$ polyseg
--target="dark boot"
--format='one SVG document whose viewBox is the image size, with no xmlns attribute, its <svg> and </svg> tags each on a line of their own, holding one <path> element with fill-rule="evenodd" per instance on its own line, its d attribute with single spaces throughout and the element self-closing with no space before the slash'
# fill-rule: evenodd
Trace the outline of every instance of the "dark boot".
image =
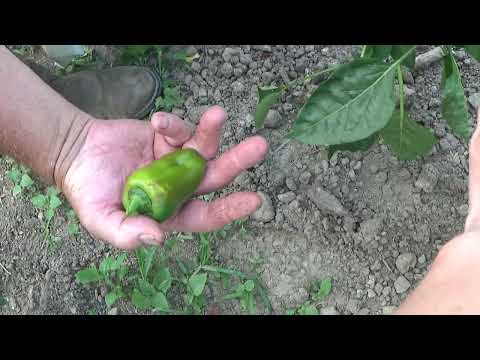
<svg viewBox="0 0 480 360">
<path fill-rule="evenodd" d="M 122 66 L 109 69 L 90 71 L 83 71 L 55 79 L 49 83 L 56 91 L 77 107 L 95 117 L 103 119 L 131 118 L 136 119 L 145 118 L 154 107 L 156 98 L 161 94 L 161 83 L 159 78 L 154 72 L 147 68 L 131 66 Z"/>
<path fill-rule="evenodd" d="M 57 76 L 44 66 L 38 64 L 32 59 L 18 57 L 23 62 L 43 80 L 69 101 L 82 110 L 97 118 L 110 119 L 125 118 L 140 119 L 146 116 L 154 108 L 155 100 L 161 94 L 161 83 L 159 78 L 154 72 L 147 68 L 130 66 L 112 68 L 103 70 L 83 71 L 62 77 Z"/>
</svg>

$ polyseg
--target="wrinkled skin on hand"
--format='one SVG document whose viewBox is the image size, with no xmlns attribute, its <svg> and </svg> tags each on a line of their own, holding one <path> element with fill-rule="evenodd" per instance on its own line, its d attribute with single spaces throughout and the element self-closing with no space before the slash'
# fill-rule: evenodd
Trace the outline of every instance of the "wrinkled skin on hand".
<svg viewBox="0 0 480 360">
<path fill-rule="evenodd" d="M 66 196 L 78 215 L 80 221 L 93 237 L 107 242 L 118 248 L 128 250 L 143 245 L 162 244 L 168 232 L 176 231 L 189 232 L 203 232 L 216 230 L 237 219 L 243 218 L 253 213 L 261 204 L 261 199 L 255 192 L 238 192 L 211 202 L 206 202 L 194 199 L 186 203 L 177 215 L 164 222 L 159 223 L 145 216 L 127 217 L 122 205 L 122 192 L 125 181 L 129 174 L 172 151 L 181 148 L 194 148 L 207 160 L 207 171 L 195 195 L 205 194 L 218 190 L 230 183 L 243 171 L 263 160 L 269 148 L 264 138 L 257 136 L 249 138 L 217 157 L 222 129 L 228 115 L 222 108 L 215 106 L 204 113 L 195 132 L 191 131 L 180 118 L 168 113 L 155 113 L 150 122 L 129 119 L 105 120 L 92 119 L 86 139 L 79 152 L 66 174 L 61 187 Z"/>
</svg>

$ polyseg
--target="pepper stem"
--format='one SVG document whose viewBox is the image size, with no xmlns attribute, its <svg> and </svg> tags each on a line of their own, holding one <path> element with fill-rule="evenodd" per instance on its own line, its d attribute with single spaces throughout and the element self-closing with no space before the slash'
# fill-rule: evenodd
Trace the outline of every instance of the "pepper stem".
<svg viewBox="0 0 480 360">
<path fill-rule="evenodd" d="M 130 190 L 129 197 L 129 202 L 126 211 L 127 216 L 141 214 L 146 214 L 150 212 L 152 206 L 151 201 L 147 194 L 143 190 L 138 188 L 133 188 L 135 189 Z"/>
</svg>

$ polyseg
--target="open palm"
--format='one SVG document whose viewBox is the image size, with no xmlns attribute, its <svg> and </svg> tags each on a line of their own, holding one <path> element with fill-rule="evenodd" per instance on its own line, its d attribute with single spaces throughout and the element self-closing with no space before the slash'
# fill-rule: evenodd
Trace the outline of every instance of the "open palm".
<svg viewBox="0 0 480 360">
<path fill-rule="evenodd" d="M 223 125 L 227 116 L 222 108 L 215 106 L 204 113 L 194 135 L 180 118 L 168 113 L 158 113 L 153 116 L 151 122 L 125 119 L 119 120 L 94 120 L 87 136 L 86 140 L 66 175 L 63 187 L 63 191 L 77 213 L 82 224 L 94 237 L 108 242 L 121 249 L 133 249 L 144 244 L 161 244 L 167 233 L 173 231 L 200 232 L 218 229 L 235 220 L 250 215 L 259 207 L 261 201 L 257 193 L 245 192 L 235 193 L 209 203 L 198 200 L 190 200 L 176 216 L 161 223 L 144 216 L 127 217 L 122 206 L 121 197 L 125 180 L 131 172 L 149 163 L 178 148 L 194 148 L 208 161 L 206 174 L 197 192 L 198 195 L 215 191 L 229 183 L 244 170 L 253 166 L 264 158 L 268 147 L 266 141 L 260 136 L 250 137 L 216 159 Z"/>
</svg>

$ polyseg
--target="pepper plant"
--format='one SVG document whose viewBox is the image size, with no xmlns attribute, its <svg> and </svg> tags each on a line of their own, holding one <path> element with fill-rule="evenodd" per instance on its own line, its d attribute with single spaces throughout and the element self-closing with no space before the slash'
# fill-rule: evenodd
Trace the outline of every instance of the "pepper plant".
<svg viewBox="0 0 480 360">
<path fill-rule="evenodd" d="M 411 160 L 428 153 L 437 142 L 431 130 L 422 126 L 406 112 L 405 105 L 403 79 L 403 67 L 414 70 L 416 54 L 416 45 L 364 45 L 360 56 L 347 63 L 310 74 L 281 86 L 259 87 L 258 92 L 259 99 L 255 115 L 256 127 L 261 129 L 269 109 L 279 101 L 282 95 L 296 85 L 307 83 L 318 77 L 326 77 L 313 92 L 301 109 L 288 136 L 289 140 L 296 140 L 306 144 L 328 146 L 329 157 L 336 151 L 365 151 L 376 142 L 380 141 L 389 146 L 400 160 Z M 468 112 L 460 72 L 454 57 L 454 49 L 462 48 L 474 58 L 480 62 L 480 45 L 443 45 L 443 71 L 441 83 L 442 101 L 442 114 L 453 133 L 467 141 L 470 134 Z M 398 81 L 398 95 L 395 90 L 395 81 Z M 397 107 L 397 95 L 400 101 Z"/>
</svg>

